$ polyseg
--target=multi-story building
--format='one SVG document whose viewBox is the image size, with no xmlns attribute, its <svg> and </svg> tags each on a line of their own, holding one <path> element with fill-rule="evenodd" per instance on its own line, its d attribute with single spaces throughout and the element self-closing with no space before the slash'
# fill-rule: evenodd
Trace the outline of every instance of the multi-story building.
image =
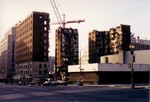
<svg viewBox="0 0 150 102">
<path fill-rule="evenodd" d="M 89 34 L 89 63 L 99 63 L 100 61 L 100 56 L 115 54 L 118 54 L 120 50 L 127 51 L 129 51 L 129 46 L 131 42 L 130 37 L 131 36 L 130 27 L 129 25 L 122 25 L 121 23 L 121 25 L 115 28 L 112 28 L 108 31 L 97 31 L 95 30 L 90 33 Z"/>
<path fill-rule="evenodd" d="M 5 34 L 5 37 L 1 40 L 0 45 L 0 78 L 3 79 L 9 79 L 13 78 L 13 76 L 15 73 L 15 42 L 16 38 L 15 40 L 16 33 L 16 29 L 17 28 L 13 27 Z"/>
<path fill-rule="evenodd" d="M 130 36 L 131 38 L 130 26 L 128 25 L 124 25 L 120 24 L 122 25 L 115 27 L 117 28 L 112 28 L 109 30 L 110 36 L 110 51 L 112 54 L 116 54 L 119 53 L 119 50 L 128 51 L 129 51 L 129 47 L 131 43 Z"/>
<path fill-rule="evenodd" d="M 55 57 L 54 56 L 50 56 L 49 59 L 49 65 L 48 72 L 53 73 L 55 72 Z"/>
<path fill-rule="evenodd" d="M 49 22 L 50 24 L 49 14 L 44 12 L 35 12 L 33 11 L 29 16 L 22 21 L 19 21 L 18 25 L 17 23 L 16 26 L 16 75 L 19 77 L 33 77 L 42 78 L 47 76 L 48 72 L 48 60 L 49 36 Z"/>
<path fill-rule="evenodd" d="M 110 54 L 109 49 L 110 49 L 109 46 L 109 37 L 108 32 L 104 31 L 99 31 L 93 30 L 93 31 L 89 33 L 89 63 L 99 63 L 100 59 L 100 56 L 102 56 L 106 54 Z"/>
<path fill-rule="evenodd" d="M 67 72 L 67 65 L 71 65 L 78 64 L 78 31 L 77 29 L 67 28 L 63 28 L 59 27 L 56 31 L 56 40 L 55 55 L 56 58 L 55 63 L 56 66 L 55 66 L 57 69 L 57 71 L 62 71 Z"/>
<path fill-rule="evenodd" d="M 134 44 L 135 48 L 135 50 L 146 50 L 150 49 L 150 40 L 145 40 L 147 39 L 143 40 L 145 39 L 140 39 L 139 35 L 137 38 L 133 36 L 131 38 L 131 43 Z"/>
<path fill-rule="evenodd" d="M 134 56 L 135 56 L 134 60 L 135 60 L 134 64 L 150 64 L 150 61 L 148 59 L 150 56 L 150 40 L 139 39 L 141 38 L 137 37 L 137 38 L 132 35 L 131 38 L 131 44 L 133 44 L 135 48 L 134 49 Z M 101 63 L 116 63 L 127 64 L 132 62 L 133 60 L 133 56 L 131 56 L 131 51 L 121 51 L 117 54 L 102 56 L 100 59 Z M 147 56 L 148 58 L 145 57 Z"/>
</svg>

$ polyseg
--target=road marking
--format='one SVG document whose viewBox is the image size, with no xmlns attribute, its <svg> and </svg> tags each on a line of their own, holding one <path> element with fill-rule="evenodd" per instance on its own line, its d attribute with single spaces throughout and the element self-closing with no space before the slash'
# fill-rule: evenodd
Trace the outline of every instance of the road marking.
<svg viewBox="0 0 150 102">
<path fill-rule="evenodd" d="M 14 99 L 28 97 L 26 95 L 20 94 L 8 94 L 6 95 L 1 95 L 0 98 L 2 100 L 10 100 Z"/>
<path fill-rule="evenodd" d="M 19 89 L 14 89 L 16 91 Z"/>
<path fill-rule="evenodd" d="M 86 89 L 82 90 L 78 89 L 70 90 L 62 90 L 54 91 L 54 92 L 67 93 L 77 93 L 86 92 L 93 91 L 97 91 L 96 87 L 95 89 Z"/>
<path fill-rule="evenodd" d="M 42 96 L 49 95 L 53 95 L 57 93 L 47 92 L 33 92 L 31 93 L 27 93 L 27 94 L 35 96 Z"/>
<path fill-rule="evenodd" d="M 31 93 L 17 94 L 12 94 L 2 95 L 0 96 L 0 100 L 9 100 L 22 98 L 26 98 L 32 96 L 44 96 L 57 94 L 57 93 L 43 92 L 29 92 Z"/>
</svg>

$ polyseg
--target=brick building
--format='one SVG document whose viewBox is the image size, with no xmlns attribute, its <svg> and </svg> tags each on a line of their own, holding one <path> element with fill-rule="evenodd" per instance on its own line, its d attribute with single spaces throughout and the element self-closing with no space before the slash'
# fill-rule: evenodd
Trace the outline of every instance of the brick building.
<svg viewBox="0 0 150 102">
<path fill-rule="evenodd" d="M 33 11 L 29 16 L 22 21 L 19 21 L 18 25 L 17 23 L 16 26 L 16 76 L 21 77 L 25 76 L 26 77 L 35 77 L 42 78 L 46 76 L 47 76 L 48 72 L 47 70 L 48 66 L 48 57 L 49 39 L 49 22 L 50 24 L 49 14 L 44 12 L 35 12 Z"/>
</svg>

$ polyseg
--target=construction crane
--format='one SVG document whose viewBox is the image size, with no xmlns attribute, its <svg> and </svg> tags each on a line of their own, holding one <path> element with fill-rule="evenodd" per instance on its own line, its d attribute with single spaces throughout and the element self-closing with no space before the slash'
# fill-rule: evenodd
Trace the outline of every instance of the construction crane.
<svg viewBox="0 0 150 102">
<path fill-rule="evenodd" d="M 61 27 L 65 28 L 66 26 L 66 24 L 71 23 L 78 23 L 85 22 L 85 20 L 78 20 L 66 21 L 65 18 L 65 14 L 63 14 L 63 21 L 60 15 L 59 11 L 55 2 L 55 0 L 50 0 L 52 6 L 56 17 L 58 21 L 57 23 L 52 23 L 51 25 L 59 24 Z"/>
</svg>

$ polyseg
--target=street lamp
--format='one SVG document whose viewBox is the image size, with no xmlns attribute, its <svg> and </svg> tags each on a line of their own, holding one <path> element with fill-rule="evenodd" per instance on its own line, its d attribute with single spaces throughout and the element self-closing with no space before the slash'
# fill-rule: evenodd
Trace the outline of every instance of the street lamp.
<svg viewBox="0 0 150 102">
<path fill-rule="evenodd" d="M 131 63 L 131 88 L 134 88 L 135 87 L 133 79 L 133 72 L 134 74 L 133 63 L 135 62 L 135 58 L 134 51 L 135 47 L 132 43 L 129 47 L 130 49 L 130 53 L 132 58 Z"/>
<path fill-rule="evenodd" d="M 65 80 L 66 80 L 68 72 L 68 58 L 65 58 L 63 59 L 65 63 Z"/>
<path fill-rule="evenodd" d="M 80 71 L 80 80 L 82 80 L 81 71 L 81 49 L 80 51 L 80 63 L 79 61 L 80 67 L 79 66 Z"/>
<path fill-rule="evenodd" d="M 79 85 L 82 86 L 83 85 L 82 80 L 82 72 L 81 74 L 82 70 L 85 70 L 81 68 L 81 51 L 83 50 L 80 50 L 80 57 L 79 66 L 80 64 L 79 68 L 80 72 L 80 76 Z"/>
</svg>

